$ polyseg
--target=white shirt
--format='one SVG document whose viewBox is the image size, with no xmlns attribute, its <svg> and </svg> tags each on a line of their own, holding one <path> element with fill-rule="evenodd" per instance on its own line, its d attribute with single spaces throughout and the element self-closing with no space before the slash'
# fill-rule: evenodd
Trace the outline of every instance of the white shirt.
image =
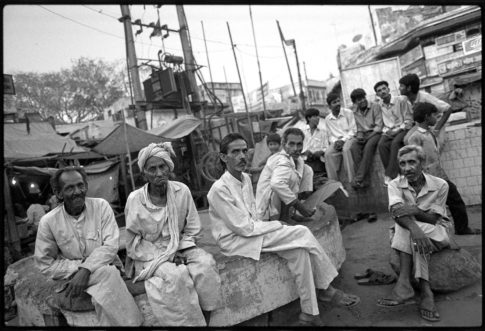
<svg viewBox="0 0 485 331">
<path fill-rule="evenodd" d="M 340 139 L 346 141 L 350 139 L 355 136 L 357 129 L 355 120 L 353 112 L 349 109 L 341 107 L 339 114 L 336 118 L 331 111 L 326 117 L 325 121 L 327 136 L 329 144 L 332 144 L 336 141 Z"/>
<path fill-rule="evenodd" d="M 389 104 L 385 104 L 382 99 L 379 103 L 381 107 L 382 113 L 383 122 L 384 126 L 382 132 L 384 133 L 391 129 L 397 128 L 404 129 L 407 122 L 412 122 L 413 120 L 412 110 L 409 103 L 407 102 L 407 98 L 402 96 L 395 96 L 391 95 Z"/>
<path fill-rule="evenodd" d="M 308 151 L 314 153 L 318 151 L 326 151 L 328 146 L 328 140 L 325 129 L 320 127 L 320 125 L 314 130 L 313 135 L 309 125 L 307 125 L 303 131 L 305 138 L 303 144 L 303 152 Z"/>
</svg>

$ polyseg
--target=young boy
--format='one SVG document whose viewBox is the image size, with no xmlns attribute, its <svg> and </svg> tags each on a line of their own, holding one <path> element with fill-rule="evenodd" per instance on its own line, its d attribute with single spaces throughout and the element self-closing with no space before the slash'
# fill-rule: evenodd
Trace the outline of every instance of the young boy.
<svg viewBox="0 0 485 331">
<path fill-rule="evenodd" d="M 417 129 L 408 137 L 408 144 L 414 144 L 422 147 L 426 155 L 425 165 L 423 169 L 425 172 L 445 180 L 449 186 L 449 190 L 446 202 L 449 208 L 455 224 L 455 232 L 457 235 L 478 234 L 482 232 L 478 229 L 473 229 L 468 227 L 468 216 L 466 210 L 465 204 L 460 195 L 455 184 L 451 182 L 441 166 L 439 156 L 439 145 L 438 140 L 429 128 L 436 124 L 439 113 L 438 109 L 433 104 L 424 102 L 425 103 L 417 103 L 414 110 L 414 120 L 417 125 Z"/>
<path fill-rule="evenodd" d="M 267 161 L 269 157 L 280 151 L 281 147 L 281 136 L 276 133 L 270 133 L 266 138 L 267 147 L 271 153 L 265 157 L 259 162 L 257 166 L 251 168 L 251 166 L 255 151 L 253 148 L 248 154 L 248 160 L 247 167 L 245 172 L 250 173 L 252 177 L 252 182 L 256 188 L 256 183 L 258 182 L 259 176 Z"/>
</svg>

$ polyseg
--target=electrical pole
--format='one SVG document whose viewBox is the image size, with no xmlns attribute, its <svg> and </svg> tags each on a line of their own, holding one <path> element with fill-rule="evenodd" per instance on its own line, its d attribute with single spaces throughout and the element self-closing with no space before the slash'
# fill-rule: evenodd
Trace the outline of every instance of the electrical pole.
<svg viewBox="0 0 485 331">
<path fill-rule="evenodd" d="M 122 16 L 118 21 L 123 22 L 125 34 L 129 74 L 131 74 L 131 80 L 133 88 L 135 103 L 135 123 L 138 128 L 145 130 L 148 130 L 145 111 L 141 109 L 141 104 L 145 103 L 145 98 L 142 92 L 141 84 L 138 69 L 137 61 L 132 28 L 130 10 L 128 5 L 120 5 Z"/>
<path fill-rule="evenodd" d="M 258 67 L 260 84 L 262 99 L 263 107 L 263 111 L 266 111 L 265 99 L 264 95 L 264 91 L 262 77 L 258 51 L 256 40 L 255 32 L 252 14 L 251 6 L 249 4 L 249 9 L 251 21 L 253 36 L 256 53 L 257 63 Z"/>
<path fill-rule="evenodd" d="M 368 5 L 368 9 L 370 17 L 371 23 L 371 25 L 373 33 L 375 44 L 376 47 L 378 45 L 376 33 L 374 23 L 373 16 L 371 10 L 370 5 Z"/>
<path fill-rule="evenodd" d="M 291 83 L 293 88 L 294 96 L 298 96 L 297 95 L 293 80 L 289 63 L 287 56 L 287 55 L 284 42 L 285 42 L 278 20 L 276 20 L 277 25 L 280 35 L 282 46 L 284 52 L 285 58 L 287 65 Z"/>
<path fill-rule="evenodd" d="M 296 42 L 295 40 L 291 40 L 293 41 L 293 46 L 296 59 L 297 69 L 298 76 L 300 87 L 300 95 L 299 95 L 301 102 L 302 110 L 305 111 L 306 109 L 305 102 L 305 98 L 303 90 L 303 86 L 301 76 L 299 63 L 297 51 L 296 46 Z"/>
<path fill-rule="evenodd" d="M 242 82 L 238 64 L 236 54 L 234 49 L 234 45 L 230 29 L 228 22 L 226 22 L 229 34 L 232 49 L 236 65 L 238 75 L 241 86 L 242 93 L 246 111 L 248 123 L 248 127 L 250 131 L 252 146 L 256 145 L 255 144 L 251 119 L 249 113 L 248 107 L 246 99 Z"/>
<path fill-rule="evenodd" d="M 195 75 L 195 70 L 197 70 L 195 63 L 194 57 L 192 51 L 189 32 L 185 14 L 184 10 L 182 5 L 176 5 L 177 15 L 179 23 L 179 31 L 181 42 L 182 47 L 184 55 L 185 68 L 191 87 L 192 93 L 192 103 L 200 103 L 200 96 L 197 85 Z"/>
<path fill-rule="evenodd" d="M 205 30 L 204 28 L 203 21 L 201 21 L 202 28 L 204 41 L 206 53 L 207 60 L 208 66 L 211 82 L 211 87 L 213 95 L 214 95 L 211 99 L 213 100 L 213 105 L 215 111 L 216 105 L 215 96 L 214 83 L 211 68 L 209 59 L 208 50 L 206 42 Z"/>
<path fill-rule="evenodd" d="M 226 86 L 228 94 L 229 103 L 231 107 L 232 112 L 234 113 L 234 108 L 232 102 L 232 91 L 229 87 L 229 86 L 226 73 L 225 66 L 223 66 L 224 75 L 226 84 Z"/>
</svg>

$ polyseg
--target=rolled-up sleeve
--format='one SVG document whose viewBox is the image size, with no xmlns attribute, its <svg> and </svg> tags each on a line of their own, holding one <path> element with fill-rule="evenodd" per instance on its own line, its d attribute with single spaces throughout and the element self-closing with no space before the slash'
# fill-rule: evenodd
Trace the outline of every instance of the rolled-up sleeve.
<svg viewBox="0 0 485 331">
<path fill-rule="evenodd" d="M 73 260 L 64 258 L 59 250 L 57 243 L 51 230 L 46 218 L 44 216 L 40 221 L 36 237 L 34 258 L 37 266 L 42 273 L 55 279 L 65 279 L 70 277 L 73 273 L 77 272 L 78 268 L 81 264 L 81 259 Z"/>
<path fill-rule="evenodd" d="M 109 203 L 103 200 L 101 208 L 101 239 L 102 245 L 94 249 L 86 259 L 80 266 L 89 270 L 92 272 L 105 265 L 112 263 L 118 251 L 119 245 L 119 229 L 113 211 L 110 206 Z"/>
<path fill-rule="evenodd" d="M 390 181 L 388 185 L 388 193 L 389 207 L 389 211 L 393 211 L 392 209 L 394 205 L 400 204 L 404 204 L 404 199 L 402 191 L 398 187 L 398 182 L 396 181 Z"/>
<path fill-rule="evenodd" d="M 186 186 L 181 189 L 182 198 L 182 202 L 183 210 L 178 210 L 179 213 L 185 213 L 185 225 L 183 230 L 181 239 L 179 243 L 179 250 L 195 246 L 195 241 L 201 231 L 200 219 L 194 203 L 190 191 Z"/>
<path fill-rule="evenodd" d="M 271 176 L 270 184 L 271 188 L 285 204 L 288 204 L 298 198 L 291 190 L 289 183 L 293 170 L 291 166 L 287 160 L 279 160 L 275 167 L 273 172 Z"/>
</svg>

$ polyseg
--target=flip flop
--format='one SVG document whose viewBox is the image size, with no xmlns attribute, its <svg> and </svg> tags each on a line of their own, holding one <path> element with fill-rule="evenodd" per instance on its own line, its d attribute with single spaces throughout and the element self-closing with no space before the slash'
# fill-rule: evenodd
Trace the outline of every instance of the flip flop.
<svg viewBox="0 0 485 331">
<path fill-rule="evenodd" d="M 384 307 L 386 308 L 400 306 L 405 305 L 414 304 L 417 302 L 413 299 L 409 299 L 403 300 L 391 298 L 382 298 L 377 301 L 377 306 Z"/>
<path fill-rule="evenodd" d="M 359 297 L 355 295 L 345 293 L 342 291 L 338 289 L 337 288 L 335 293 L 330 300 L 323 300 L 319 297 L 319 301 L 326 303 L 330 303 L 330 304 L 339 306 L 344 307 L 352 307 L 360 303 L 360 297 Z M 343 300 L 345 296 L 351 300 L 349 304 L 343 303 Z"/>
<path fill-rule="evenodd" d="M 365 278 L 357 281 L 359 282 L 356 282 L 360 285 L 387 285 L 395 282 L 397 278 L 393 275 L 386 274 L 382 272 L 376 271 L 374 272 L 373 272 L 369 278 Z"/>
<path fill-rule="evenodd" d="M 367 269 L 366 269 L 364 273 L 358 273 L 354 275 L 354 278 L 358 280 L 370 277 L 374 271 L 373 269 L 369 268 Z"/>
<path fill-rule="evenodd" d="M 421 318 L 431 322 L 435 322 L 440 321 L 440 317 L 439 313 L 435 310 L 430 310 L 420 307 L 419 310 Z"/>
</svg>

